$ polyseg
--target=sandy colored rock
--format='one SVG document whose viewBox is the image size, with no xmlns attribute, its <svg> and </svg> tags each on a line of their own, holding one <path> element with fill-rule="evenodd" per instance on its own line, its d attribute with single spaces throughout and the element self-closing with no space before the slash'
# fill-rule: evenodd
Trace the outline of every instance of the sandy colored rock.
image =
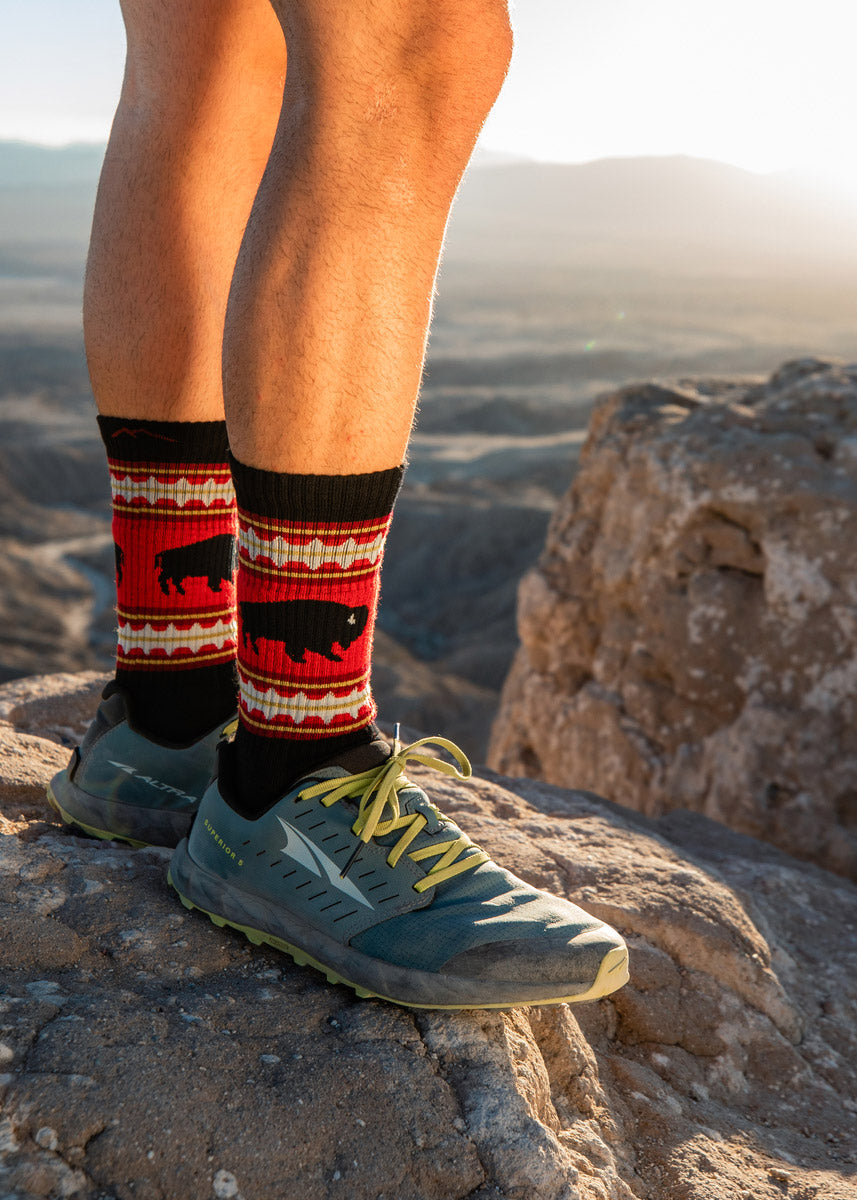
<svg viewBox="0 0 857 1200">
<path fill-rule="evenodd" d="M 462 675 L 455 675 L 423 662 L 410 653 L 381 629 L 376 627 L 374 638 L 372 680 L 372 691 L 386 725 L 394 724 L 436 732 L 455 730 L 455 741 L 469 756 L 483 760 L 498 698 L 498 692 L 472 683 Z"/>
<path fill-rule="evenodd" d="M 567 896 L 618 924 L 632 944 L 632 984 L 597 1004 L 506 1012 L 415 1012 L 365 1000 L 182 909 L 164 880 L 169 853 L 74 837 L 43 810 L 0 838 L 0 901 L 4 914 L 0 1016 L 0 1196 L 132 1200 L 698 1200 L 853 1200 L 857 1192 L 857 886 L 690 812 L 651 819 L 587 794 L 485 774 L 466 787 L 432 775 L 433 794 L 488 850 L 527 880 Z M 0 687 L 0 710 L 22 735 L 51 742 L 67 696 L 69 714 L 96 681 L 60 676 Z"/>
<path fill-rule="evenodd" d="M 58 771 L 65 767 L 72 748 L 81 738 L 98 703 L 98 698 L 107 678 L 96 672 L 26 677 L 4 685 L 0 690 L 0 832 L 21 832 L 25 830 L 27 820 L 44 816 L 44 784 Z"/>
<path fill-rule="evenodd" d="M 497 770 L 593 790 L 650 815 L 687 807 L 850 877 L 857 878 L 857 368 L 808 359 L 786 364 L 765 384 L 689 384 L 676 390 L 645 384 L 604 397 L 594 412 L 578 475 L 554 514 L 541 562 L 524 579 L 519 590 L 520 649 L 505 688 L 488 758 Z"/>
</svg>

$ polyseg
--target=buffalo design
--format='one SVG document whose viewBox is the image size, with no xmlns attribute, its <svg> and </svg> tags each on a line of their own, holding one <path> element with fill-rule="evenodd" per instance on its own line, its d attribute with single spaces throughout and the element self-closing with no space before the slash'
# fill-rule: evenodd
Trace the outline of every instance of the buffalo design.
<svg viewBox="0 0 857 1200">
<path fill-rule="evenodd" d="M 224 581 L 231 582 L 233 576 L 236 540 L 232 534 L 220 534 L 180 547 L 164 550 L 155 555 L 155 567 L 159 571 L 158 580 L 162 593 L 170 595 L 170 584 L 174 585 L 179 595 L 185 595 L 183 584 L 185 578 L 206 576 L 208 588 L 212 591 L 219 592 Z"/>
<path fill-rule="evenodd" d="M 122 584 L 124 560 L 124 553 L 122 547 L 114 542 L 115 565 L 116 573 L 116 579 L 118 584 Z"/>
<path fill-rule="evenodd" d="M 351 606 L 324 600 L 301 599 L 297 600 L 264 602 L 243 601 L 239 604 L 243 644 L 245 648 L 249 642 L 254 652 L 258 654 L 258 639 L 283 642 L 288 657 L 295 663 L 304 663 L 306 651 L 310 650 L 333 662 L 341 662 L 342 658 L 332 650 L 337 643 L 343 652 L 360 637 L 367 625 L 368 606 Z"/>
</svg>

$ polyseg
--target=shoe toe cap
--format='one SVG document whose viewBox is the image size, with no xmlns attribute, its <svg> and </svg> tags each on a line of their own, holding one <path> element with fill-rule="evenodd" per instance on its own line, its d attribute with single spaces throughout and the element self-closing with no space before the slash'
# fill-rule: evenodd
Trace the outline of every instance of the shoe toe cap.
<svg viewBox="0 0 857 1200">
<path fill-rule="evenodd" d="M 600 924 L 572 935 L 555 933 L 490 942 L 472 947 L 451 957 L 442 968 L 444 974 L 477 980 L 488 980 L 508 983 L 589 985 L 595 980 L 606 957 L 618 949 L 625 949 L 624 941 L 619 933 L 606 924 Z"/>
</svg>

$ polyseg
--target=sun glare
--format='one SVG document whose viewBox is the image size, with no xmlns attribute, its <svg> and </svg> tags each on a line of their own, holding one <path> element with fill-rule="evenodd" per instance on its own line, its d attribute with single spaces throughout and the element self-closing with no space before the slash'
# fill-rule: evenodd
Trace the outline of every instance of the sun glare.
<svg viewBox="0 0 857 1200">
<path fill-rule="evenodd" d="M 523 0 L 517 7 L 517 56 L 508 83 L 485 130 L 484 144 L 544 159 L 579 161 L 615 155 L 686 154 L 723 160 L 758 171 L 800 168 L 857 186 L 857 164 L 850 134 L 857 112 L 857 74 L 853 67 L 853 48 L 857 40 L 857 9 L 838 0 L 819 0 L 810 7 L 790 0 L 723 0 L 716 6 L 689 4 L 684 0 Z"/>
<path fill-rule="evenodd" d="M 849 134 L 857 114 L 857 74 L 853 67 L 853 49 L 857 41 L 857 7 L 842 0 L 817 0 L 810 6 L 791 0 L 722 0 L 715 6 L 682 0 L 512 0 L 517 49 L 507 84 L 485 129 L 481 145 L 492 150 L 546 160 L 577 162 L 613 156 L 684 154 L 717 159 L 762 172 L 795 168 L 857 188 L 857 161 Z M 53 142 L 106 139 L 122 72 L 123 36 L 117 0 L 35 0 L 12 8 L 4 27 L 4 68 L 0 75 L 0 137 Z"/>
</svg>

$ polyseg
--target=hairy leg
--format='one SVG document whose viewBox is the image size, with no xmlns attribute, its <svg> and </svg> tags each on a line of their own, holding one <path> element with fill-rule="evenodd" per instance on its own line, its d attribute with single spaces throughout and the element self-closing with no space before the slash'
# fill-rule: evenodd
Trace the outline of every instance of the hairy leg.
<svg viewBox="0 0 857 1200">
<path fill-rule="evenodd" d="M 125 77 L 99 187 L 85 287 L 84 318 L 87 353 L 96 402 L 102 414 L 177 421 L 223 420 L 221 372 L 222 330 L 230 281 L 243 232 L 272 143 L 282 100 L 286 55 L 282 32 L 267 0 L 121 0 L 128 45 Z"/>
<path fill-rule="evenodd" d="M 374 471 L 396 466 L 404 459 L 422 367 L 436 269 L 450 205 L 480 129 L 505 75 L 512 43 L 505 0 L 383 0 L 344 5 L 335 0 L 272 0 L 288 44 L 289 72 L 277 136 L 239 255 L 228 308 L 224 351 L 226 403 L 231 449 L 243 463 L 278 472 L 336 474 Z"/>
<path fill-rule="evenodd" d="M 220 747 L 217 782 L 196 802 L 218 728 L 176 752 L 125 729 L 122 705 L 110 694 L 71 766 L 51 782 L 60 815 L 90 832 L 170 845 L 190 826 L 171 862 L 169 879 L 185 903 L 308 962 L 359 992 L 409 1005 L 449 1008 L 559 1002 L 603 996 L 627 980 L 627 951 L 619 934 L 563 900 L 552 900 L 496 866 L 402 774 L 408 758 L 434 760 L 373 738 L 368 669 L 377 580 L 419 378 L 436 265 L 449 205 L 483 118 L 505 72 L 509 38 L 504 0 L 273 0 L 287 36 L 293 67 L 274 153 L 246 237 L 232 295 L 226 356 L 228 414 L 235 458 L 230 465 L 241 521 L 238 596 L 242 641 L 240 722 L 234 743 Z M 148 564 L 150 594 L 127 621 L 145 636 L 128 654 L 146 653 L 167 624 L 163 658 L 197 647 L 232 615 L 211 550 L 229 544 L 231 534 L 207 523 L 218 497 L 227 505 L 231 473 L 211 456 L 225 453 L 223 421 L 198 422 L 217 408 L 208 354 L 222 309 L 217 287 L 230 266 L 219 210 L 237 215 L 221 165 L 192 138 L 147 142 L 142 176 L 120 157 L 127 129 L 123 111 L 99 205 L 114 249 L 94 248 L 90 280 L 89 349 L 102 404 L 122 384 L 121 421 L 101 416 L 106 442 L 132 439 L 113 464 L 120 511 L 145 523 L 165 506 L 177 527 Z M 134 0 L 134 9 L 158 14 L 146 51 L 160 55 L 172 11 L 212 9 L 215 30 L 226 0 Z M 202 566 L 213 609 L 181 615 L 152 609 L 153 589 L 181 592 Z M 140 438 L 163 435 L 170 465 L 127 459 Z M 127 120 L 138 136 L 132 93 L 151 117 L 159 108 L 139 81 L 126 90 Z M 203 88 L 203 114 L 183 108 L 187 128 L 220 136 Z M 199 228 L 214 230 L 218 258 L 213 268 L 205 262 Z M 188 145 L 192 203 L 185 208 L 180 163 Z M 123 271 L 146 286 L 130 303 L 122 293 Z M 179 536 L 188 516 L 204 521 L 192 544 Z M 304 775 L 332 758 L 333 770 L 311 784 Z M 222 440 L 205 445 L 195 436 L 201 423 Z M 163 349 L 164 369 L 145 380 L 139 381 Z M 186 447 L 176 445 L 180 425 L 194 434 Z M 151 208 L 133 206 L 148 185 Z M 470 766 L 453 747 L 463 778 Z M 148 263 L 139 246 L 163 259 Z M 129 394 L 144 411 L 127 411 Z"/>
<path fill-rule="evenodd" d="M 225 402 L 238 510 L 239 726 L 235 740 L 233 801 L 246 813 L 262 810 L 312 767 L 373 743 L 375 706 L 369 683 L 382 556 L 419 386 L 438 258 L 453 195 L 507 69 L 511 37 L 505 0 L 373 0 L 359 5 L 330 0 L 272 0 L 288 45 L 289 69 L 277 135 L 245 235 L 230 295 L 224 342 Z M 256 637 L 259 650 L 247 646 L 247 629 Z"/>
<path fill-rule="evenodd" d="M 267 0 L 122 0 L 128 45 L 125 79 L 100 184 L 87 275 L 84 318 L 88 358 L 111 474 L 117 570 L 118 643 L 115 680 L 135 729 L 149 737 L 182 744 L 194 741 L 235 709 L 235 601 L 231 553 L 236 531 L 236 508 L 227 455 L 221 379 L 222 334 L 229 284 L 243 231 L 274 134 L 282 98 L 286 54 L 282 32 Z"/>
</svg>

